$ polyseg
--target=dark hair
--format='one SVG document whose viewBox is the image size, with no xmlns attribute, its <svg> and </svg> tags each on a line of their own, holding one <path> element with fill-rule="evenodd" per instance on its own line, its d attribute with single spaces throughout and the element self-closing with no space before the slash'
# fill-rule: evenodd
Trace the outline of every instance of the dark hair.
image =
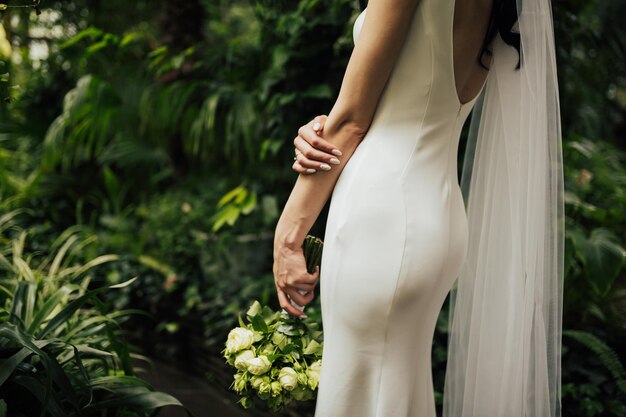
<svg viewBox="0 0 626 417">
<path fill-rule="evenodd" d="M 491 55 L 492 53 L 488 46 L 498 33 L 504 42 L 509 45 L 514 47 L 518 53 L 518 63 L 516 69 L 520 69 L 521 61 L 520 36 L 519 32 L 514 32 L 512 28 L 518 20 L 518 13 L 516 0 L 493 0 L 492 9 L 487 32 L 481 48 L 481 52 L 479 58 L 479 63 L 483 68 L 488 69 L 482 62 L 482 58 L 485 53 Z"/>
<path fill-rule="evenodd" d="M 518 14 L 516 0 L 493 0 L 492 9 L 487 32 L 482 44 L 479 59 L 479 63 L 483 68 L 488 69 L 482 62 L 482 58 L 484 54 L 492 55 L 492 51 L 487 48 L 498 32 L 504 42 L 509 45 L 514 47 L 517 51 L 519 57 L 516 69 L 520 69 L 521 61 L 520 36 L 519 32 L 514 32 L 512 29 L 518 18 Z M 363 11 L 367 5 L 367 0 L 359 0 L 360 9 Z"/>
</svg>

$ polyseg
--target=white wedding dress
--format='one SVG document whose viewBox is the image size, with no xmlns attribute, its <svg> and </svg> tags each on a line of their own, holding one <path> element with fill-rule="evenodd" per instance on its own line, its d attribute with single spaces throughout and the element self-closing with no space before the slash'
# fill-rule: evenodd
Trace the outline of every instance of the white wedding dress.
<svg viewBox="0 0 626 417">
<path fill-rule="evenodd" d="M 420 0 L 401 53 L 383 93 L 369 131 L 344 168 L 334 188 L 329 210 L 320 269 L 320 295 L 324 334 L 323 361 L 314 417 L 436 417 L 431 366 L 431 347 L 437 319 L 446 296 L 460 271 L 468 250 L 468 222 L 457 174 L 457 153 L 461 129 L 477 98 L 463 104 L 459 101 L 455 86 L 452 45 L 454 0 Z M 360 14 L 354 25 L 353 36 L 356 43 L 368 9 Z"/>
</svg>

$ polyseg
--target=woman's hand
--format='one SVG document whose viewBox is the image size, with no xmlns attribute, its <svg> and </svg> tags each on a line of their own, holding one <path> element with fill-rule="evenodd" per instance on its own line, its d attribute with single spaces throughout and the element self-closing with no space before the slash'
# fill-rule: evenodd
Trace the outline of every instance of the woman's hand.
<svg viewBox="0 0 626 417">
<path fill-rule="evenodd" d="M 282 244 L 275 244 L 273 270 L 280 306 L 290 314 L 302 318 L 308 317 L 302 311 L 295 306 L 291 304 L 290 299 L 302 308 L 313 300 L 315 295 L 314 290 L 317 284 L 319 275 L 319 266 L 317 266 L 313 274 L 308 273 L 302 248 L 294 249 Z"/>
<path fill-rule="evenodd" d="M 292 169 L 298 173 L 307 174 L 315 173 L 319 169 L 329 171 L 332 166 L 341 163 L 337 157 L 342 155 L 341 151 L 322 138 L 320 134 L 326 122 L 327 116 L 322 115 L 316 117 L 310 122 L 300 127 L 298 131 L 298 136 L 294 139 L 295 151 L 294 163 Z"/>
</svg>

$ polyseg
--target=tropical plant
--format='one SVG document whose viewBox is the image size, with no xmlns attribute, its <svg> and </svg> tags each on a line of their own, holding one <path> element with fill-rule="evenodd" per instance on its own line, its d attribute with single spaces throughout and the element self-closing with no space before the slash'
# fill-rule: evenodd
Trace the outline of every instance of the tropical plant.
<svg viewBox="0 0 626 417">
<path fill-rule="evenodd" d="M 623 351 L 615 351 L 609 346 L 619 346 L 626 331 L 626 283 L 625 279 L 626 241 L 626 222 L 623 214 L 626 208 L 626 154 L 604 141 L 592 141 L 583 137 L 575 137 L 564 144 L 566 192 L 566 237 L 565 266 L 566 274 L 563 319 L 564 324 L 563 357 L 563 406 L 572 415 L 589 417 L 626 415 L 626 398 L 624 390 Z"/>
<path fill-rule="evenodd" d="M 38 18 L 29 7 L 0 11 L 5 36 L 0 35 L 0 98 L 12 97 L 0 103 L 0 220 L 1 247 L 11 247 L 20 234 L 16 226 L 28 230 L 27 251 L 38 265 L 37 253 L 48 253 L 58 234 L 75 223 L 92 232 L 98 239 L 72 252 L 75 262 L 88 263 L 102 253 L 123 253 L 116 261 L 99 265 L 90 286 L 109 286 L 123 283 L 127 277 L 142 276 L 132 284 L 102 292 L 96 297 L 118 309 L 140 308 L 151 315 L 118 316 L 147 351 L 167 357 L 184 357 L 189 370 L 211 371 L 217 386 L 226 386 L 233 380 L 229 369 L 220 370 L 217 351 L 237 315 L 255 298 L 268 305 L 276 301 L 270 269 L 272 228 L 296 176 L 289 170 L 295 129 L 313 116 L 328 111 L 337 92 L 352 45 L 351 31 L 357 0 L 177 0 L 168 2 L 67 0 L 45 4 Z M 563 123 L 567 221 L 564 328 L 590 333 L 607 345 L 616 347 L 626 335 L 626 283 L 623 251 L 626 246 L 626 176 L 623 138 L 626 125 L 626 102 L 623 13 L 626 0 L 554 0 L 553 5 Z M 612 373 L 592 350 L 564 332 L 563 357 L 564 404 L 570 417 L 617 415 L 623 414 L 613 399 L 621 394 Z M 443 308 L 433 345 L 433 379 L 438 407 L 445 369 L 447 313 Z M 49 56 L 37 59 L 28 53 L 45 44 Z M 316 301 L 306 308 L 311 320 L 320 320 Z M 624 350 L 615 348 L 618 359 L 624 364 Z M 31 1 L 9 2 L 31 6 Z"/>
<path fill-rule="evenodd" d="M 26 233 L 22 231 L 0 255 L 0 358 L 0 397 L 11 416 L 23 416 L 48 415 L 57 417 L 78 416 L 152 416 L 157 408 L 169 405 L 183 406 L 180 402 L 169 394 L 156 391 L 147 383 L 134 375 L 131 360 L 132 354 L 120 335 L 119 318 L 138 311 L 126 310 L 109 312 L 97 295 L 130 285 L 136 278 L 118 284 L 92 289 L 88 288 L 95 267 L 118 259 L 116 255 L 105 255 L 97 257 L 84 264 L 72 262 L 73 256 L 93 240 L 81 240 L 71 230 L 54 242 L 52 254 L 45 256 L 35 253 L 26 253 Z"/>
<path fill-rule="evenodd" d="M 626 373 L 617 353 L 597 336 L 590 332 L 577 330 L 565 330 L 562 335 L 567 339 L 575 341 L 574 345 L 566 349 L 564 356 L 564 382 L 562 392 L 564 407 L 579 415 L 583 415 L 587 417 L 602 416 L 626 416 Z M 579 351 L 578 346 L 583 347 L 586 351 Z M 591 358 L 588 354 L 590 350 L 594 354 Z"/>
<path fill-rule="evenodd" d="M 624 334 L 626 318 L 625 300 L 626 296 L 625 266 L 626 262 L 626 219 L 623 214 L 626 210 L 626 154 L 605 142 L 593 141 L 583 138 L 577 138 L 564 144 L 564 156 L 568 162 L 565 168 L 567 229 L 566 234 L 566 272 L 564 317 L 566 321 L 577 323 L 576 327 L 598 323 L 608 326 L 607 334 Z"/>
</svg>

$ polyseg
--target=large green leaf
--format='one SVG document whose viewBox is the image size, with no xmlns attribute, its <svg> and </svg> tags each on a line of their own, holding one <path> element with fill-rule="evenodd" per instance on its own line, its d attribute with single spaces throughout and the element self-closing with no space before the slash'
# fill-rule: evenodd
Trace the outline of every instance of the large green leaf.
<svg viewBox="0 0 626 417">
<path fill-rule="evenodd" d="M 32 393 L 34 397 L 38 400 L 41 405 L 46 404 L 45 410 L 53 417 L 67 417 L 67 414 L 58 401 L 54 396 L 48 396 L 48 391 L 46 386 L 39 380 L 34 377 L 21 375 L 15 377 L 14 382 L 17 384 L 22 386 Z"/>
<path fill-rule="evenodd" d="M 257 314 L 258 315 L 253 316 L 251 321 L 252 323 L 253 329 L 258 332 L 266 333 L 270 330 L 269 329 L 265 321 L 261 315 Z"/>
<path fill-rule="evenodd" d="M 146 386 L 137 386 L 130 386 L 114 388 L 108 388 L 116 394 L 114 397 L 95 402 L 86 407 L 84 411 L 106 410 L 112 408 L 124 406 L 132 406 L 147 410 L 170 405 L 182 406 L 190 417 L 194 415 L 186 408 L 174 397 L 166 393 L 160 392 L 150 391 Z"/>
<path fill-rule="evenodd" d="M 28 326 L 28 332 L 33 334 L 49 316 L 60 304 L 63 299 L 70 294 L 73 290 L 67 286 L 63 286 L 50 296 L 41 307 L 39 307 L 37 312 L 33 319 L 29 322 L 25 322 L 26 326 Z"/>
<path fill-rule="evenodd" d="M 7 323 L 0 324 L 0 336 L 5 338 L 11 341 L 15 344 L 30 349 L 34 354 L 38 355 L 46 370 L 46 384 L 44 394 L 46 399 L 51 394 L 52 382 L 57 386 L 69 404 L 75 411 L 79 411 L 78 401 L 76 394 L 69 379 L 55 357 L 53 357 L 46 352 L 39 345 L 45 347 L 55 342 L 52 341 L 46 342 L 39 340 L 34 340 L 31 335 L 26 334 L 17 326 L 12 323 Z M 31 388 L 36 386 L 29 385 Z M 15 380 L 18 376 L 12 380 Z"/>
<path fill-rule="evenodd" d="M 58 313 L 55 317 L 50 320 L 42 331 L 38 333 L 38 338 L 45 338 L 50 332 L 54 330 L 59 326 L 65 323 L 68 319 L 72 317 L 75 312 L 90 299 L 98 294 L 111 288 L 121 288 L 128 285 L 136 280 L 138 278 L 136 277 L 122 283 L 103 287 L 93 290 L 72 301 L 64 307 L 62 311 Z"/>
<path fill-rule="evenodd" d="M 618 244 L 618 239 L 613 233 L 606 229 L 602 228 L 594 229 L 589 237 L 586 237 L 582 230 L 578 228 L 572 228 L 568 231 L 568 235 L 572 238 L 575 248 L 575 252 L 585 267 L 587 279 L 595 293 L 601 296 L 606 296 L 611 289 L 615 280 L 624 264 L 626 257 L 626 250 Z"/>
</svg>

